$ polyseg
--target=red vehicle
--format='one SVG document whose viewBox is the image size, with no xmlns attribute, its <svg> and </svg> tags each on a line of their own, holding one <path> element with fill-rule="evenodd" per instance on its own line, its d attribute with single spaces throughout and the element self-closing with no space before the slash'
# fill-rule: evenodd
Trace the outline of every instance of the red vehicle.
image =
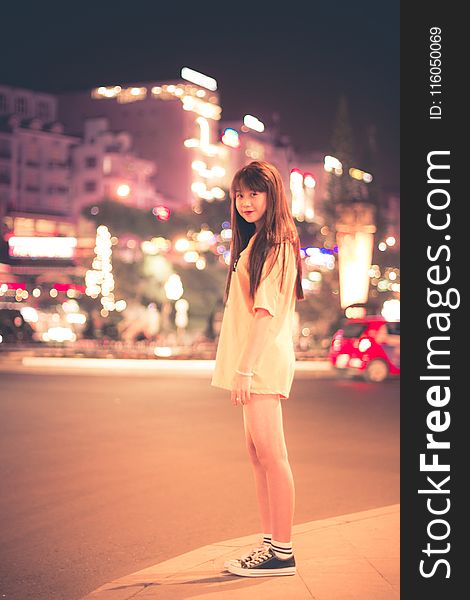
<svg viewBox="0 0 470 600">
<path fill-rule="evenodd" d="M 339 371 L 350 374 L 361 374 L 368 382 L 380 382 L 391 376 L 396 376 L 400 374 L 400 323 L 389 321 L 380 316 L 368 316 L 358 319 L 346 319 L 342 327 L 333 335 L 329 354 L 329 358 L 333 366 Z"/>
</svg>

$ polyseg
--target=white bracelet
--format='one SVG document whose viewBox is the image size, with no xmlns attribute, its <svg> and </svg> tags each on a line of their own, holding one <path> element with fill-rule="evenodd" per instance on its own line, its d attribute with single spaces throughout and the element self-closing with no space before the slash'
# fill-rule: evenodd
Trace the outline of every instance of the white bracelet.
<svg viewBox="0 0 470 600">
<path fill-rule="evenodd" d="M 239 371 L 240 370 L 236 369 L 236 372 L 241 375 L 248 376 L 252 376 L 255 374 L 252 372 L 248 373 Z"/>
</svg>

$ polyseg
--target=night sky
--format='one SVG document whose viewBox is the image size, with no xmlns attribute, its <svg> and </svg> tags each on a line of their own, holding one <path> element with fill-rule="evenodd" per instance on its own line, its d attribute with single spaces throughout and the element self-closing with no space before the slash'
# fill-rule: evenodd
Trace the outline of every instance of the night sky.
<svg viewBox="0 0 470 600">
<path fill-rule="evenodd" d="M 0 36 L 0 83 L 53 92 L 143 81 L 177 79 L 184 65 L 215 78 L 218 84 L 224 119 L 238 119 L 247 113 L 253 114 L 269 125 L 274 112 L 279 113 L 281 132 L 289 137 L 297 150 L 324 151 L 328 149 L 339 99 L 342 94 L 347 97 L 358 157 L 364 144 L 367 127 L 376 126 L 382 185 L 389 190 L 399 190 L 399 0 L 383 2 L 365 0 L 326 2 L 308 0 L 302 3 L 248 2 L 160 2 L 95 0 L 72 3 L 51 1 L 10 3 L 2 7 L 2 32 Z"/>
</svg>

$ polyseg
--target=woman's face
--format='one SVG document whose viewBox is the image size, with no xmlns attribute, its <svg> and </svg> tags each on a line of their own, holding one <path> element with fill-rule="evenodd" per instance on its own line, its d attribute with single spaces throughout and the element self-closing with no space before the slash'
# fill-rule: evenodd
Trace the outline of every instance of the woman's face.
<svg viewBox="0 0 470 600">
<path fill-rule="evenodd" d="M 255 224 L 257 231 L 262 223 L 263 218 L 266 212 L 267 196 L 267 192 L 259 192 L 243 188 L 236 190 L 235 194 L 236 208 L 239 213 L 247 222 Z"/>
</svg>

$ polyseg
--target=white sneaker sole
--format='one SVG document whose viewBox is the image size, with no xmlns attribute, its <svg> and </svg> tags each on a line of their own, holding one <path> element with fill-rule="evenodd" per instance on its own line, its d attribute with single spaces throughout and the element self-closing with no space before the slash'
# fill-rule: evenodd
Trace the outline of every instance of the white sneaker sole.
<svg viewBox="0 0 470 600">
<path fill-rule="evenodd" d="M 241 567 L 231 564 L 226 566 L 231 573 L 241 576 L 250 577 L 257 577 L 280 576 L 288 576 L 296 574 L 296 566 L 274 569 L 250 569 Z"/>
</svg>

